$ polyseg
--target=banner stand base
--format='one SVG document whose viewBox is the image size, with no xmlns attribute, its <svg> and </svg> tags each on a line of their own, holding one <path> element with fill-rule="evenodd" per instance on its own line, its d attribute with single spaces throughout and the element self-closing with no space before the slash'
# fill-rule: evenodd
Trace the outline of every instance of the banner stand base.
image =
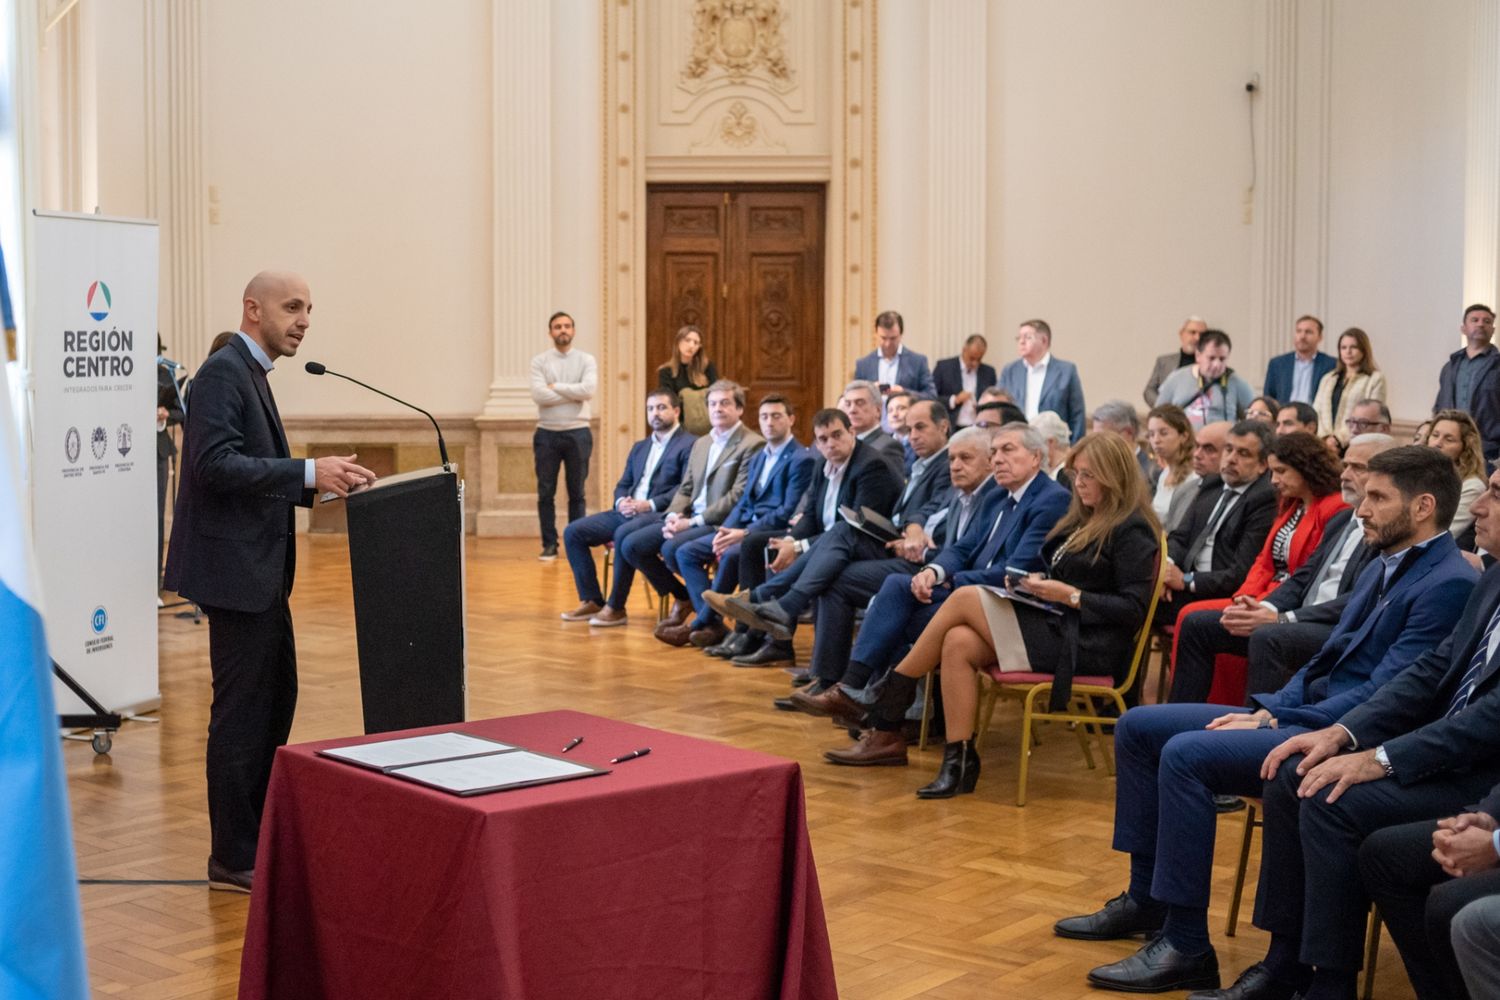
<svg viewBox="0 0 1500 1000">
<path fill-rule="evenodd" d="M 92 714 L 72 714 L 59 716 L 60 727 L 65 729 L 82 728 L 95 730 L 90 742 L 96 754 L 107 754 L 112 746 L 112 734 L 120 728 L 122 720 L 119 714 L 109 712 L 85 689 L 53 659 L 51 663 L 53 674 L 92 710 Z"/>
</svg>

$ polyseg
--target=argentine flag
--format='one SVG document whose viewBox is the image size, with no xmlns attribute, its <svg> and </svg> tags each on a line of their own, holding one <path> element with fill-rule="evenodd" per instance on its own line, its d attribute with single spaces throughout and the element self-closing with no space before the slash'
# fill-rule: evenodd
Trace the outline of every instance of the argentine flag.
<svg viewBox="0 0 1500 1000">
<path fill-rule="evenodd" d="M 30 547 L 20 496 L 19 447 L 3 364 L 0 359 L 0 998 L 11 1000 L 84 1000 L 88 997 L 74 856 L 48 656 Z"/>
</svg>

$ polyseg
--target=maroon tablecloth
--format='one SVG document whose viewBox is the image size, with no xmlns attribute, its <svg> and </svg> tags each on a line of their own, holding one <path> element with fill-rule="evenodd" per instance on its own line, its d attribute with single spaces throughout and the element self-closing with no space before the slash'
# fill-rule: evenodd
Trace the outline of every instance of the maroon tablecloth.
<svg viewBox="0 0 1500 1000">
<path fill-rule="evenodd" d="M 611 774 L 464 799 L 315 755 L 319 748 L 389 738 L 396 734 L 287 746 L 277 753 L 265 810 L 241 969 L 241 1000 L 374 1000 L 378 998 L 621 1000 L 628 998 L 837 998 L 824 914 L 805 822 L 801 774 L 794 762 L 576 712 L 560 711 L 419 730 L 410 733 L 455 729 L 554 754 L 577 734 L 586 740 L 567 756 L 601 766 L 622 753 L 649 745 L 651 755 L 615 766 Z"/>
</svg>

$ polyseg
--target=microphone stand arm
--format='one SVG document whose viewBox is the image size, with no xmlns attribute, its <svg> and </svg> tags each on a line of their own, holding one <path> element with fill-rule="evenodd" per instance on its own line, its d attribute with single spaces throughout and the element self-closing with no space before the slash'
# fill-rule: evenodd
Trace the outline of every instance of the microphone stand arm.
<svg viewBox="0 0 1500 1000">
<path fill-rule="evenodd" d="M 348 376 L 326 368 L 324 373 L 344 379 L 418 412 L 427 417 L 433 426 L 437 436 L 440 455 L 445 471 L 451 471 L 451 466 L 441 430 L 435 418 L 427 411 L 410 403 L 393 396 L 379 389 Z"/>
</svg>

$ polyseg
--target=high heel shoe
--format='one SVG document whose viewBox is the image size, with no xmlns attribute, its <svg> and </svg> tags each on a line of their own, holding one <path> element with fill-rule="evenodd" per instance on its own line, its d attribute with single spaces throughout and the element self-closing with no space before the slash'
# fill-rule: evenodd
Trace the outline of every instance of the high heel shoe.
<svg viewBox="0 0 1500 1000">
<path fill-rule="evenodd" d="M 919 798 L 930 799 L 949 798 L 959 794 L 969 794 L 975 790 L 980 771 L 980 762 L 972 739 L 946 743 L 940 769 L 934 781 L 915 792 Z"/>
</svg>

